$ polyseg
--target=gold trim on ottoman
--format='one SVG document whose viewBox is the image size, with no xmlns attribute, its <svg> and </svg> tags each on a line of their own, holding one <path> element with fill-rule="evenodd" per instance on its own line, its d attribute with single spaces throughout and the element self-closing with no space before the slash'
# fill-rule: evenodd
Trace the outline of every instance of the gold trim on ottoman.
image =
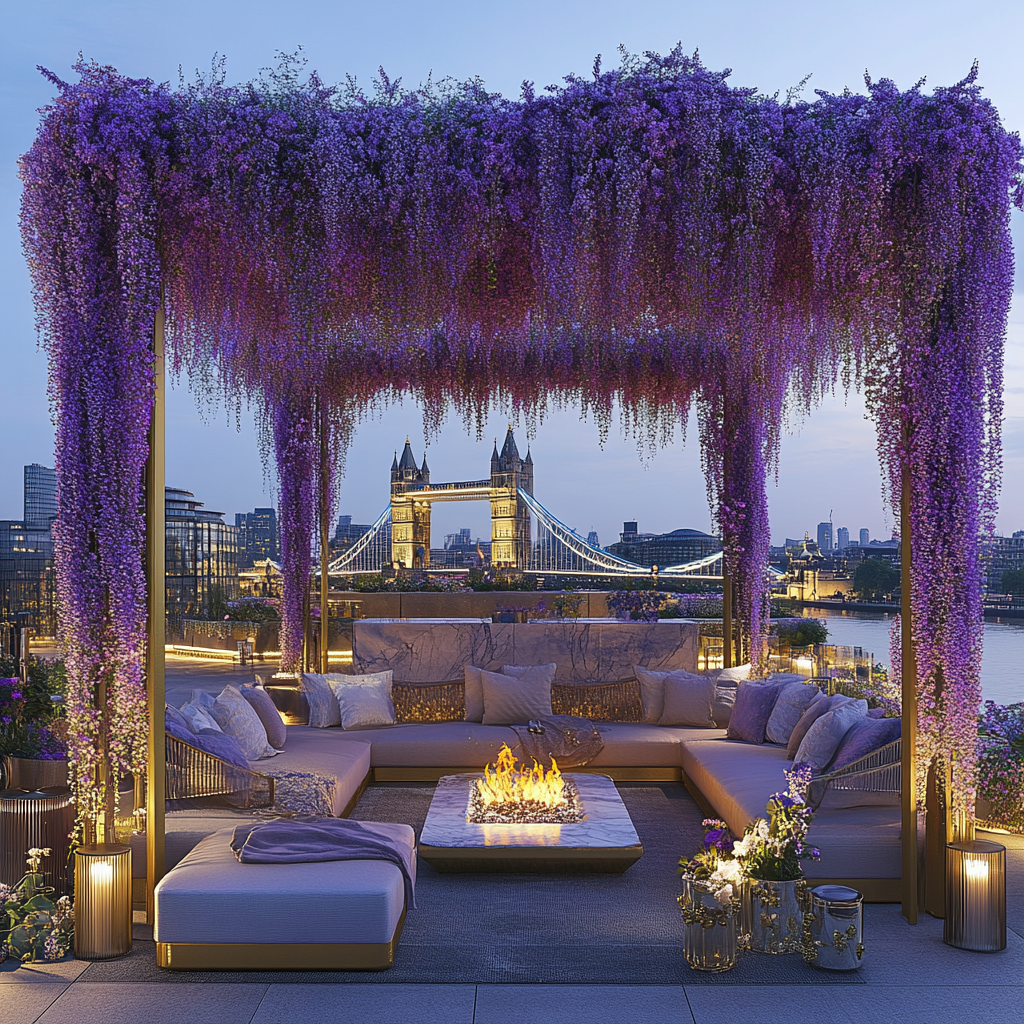
<svg viewBox="0 0 1024 1024">
<path fill-rule="evenodd" d="M 595 774 L 604 775 L 616 781 L 665 782 L 679 782 L 682 778 L 681 768 L 672 766 L 652 767 L 627 766 L 623 767 L 584 766 L 567 769 L 574 773 Z M 479 774 L 481 770 L 480 766 L 446 767 L 389 767 L 374 767 L 373 774 L 374 782 L 438 782 L 443 776 L 465 774 Z"/>
<path fill-rule="evenodd" d="M 388 943 L 207 943 L 157 942 L 157 963 L 159 967 L 175 970 L 383 970 L 392 966 L 406 915 L 404 908 L 392 938 Z"/>
</svg>

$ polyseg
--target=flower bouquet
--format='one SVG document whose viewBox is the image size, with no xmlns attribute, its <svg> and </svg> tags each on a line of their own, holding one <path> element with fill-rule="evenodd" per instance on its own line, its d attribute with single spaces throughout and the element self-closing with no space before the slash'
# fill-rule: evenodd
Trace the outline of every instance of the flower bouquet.
<svg viewBox="0 0 1024 1024">
<path fill-rule="evenodd" d="M 681 859 L 678 865 L 682 880 L 682 892 L 678 899 L 684 922 L 684 956 L 691 969 L 716 972 L 727 970 L 735 965 L 737 953 L 737 918 L 741 912 L 740 887 L 743 876 L 741 864 L 728 852 L 733 843 L 725 822 L 715 819 L 707 819 L 703 822 L 705 833 L 702 848 L 691 860 Z"/>
<path fill-rule="evenodd" d="M 817 859 L 821 853 L 805 841 L 814 811 L 806 801 L 806 792 L 811 780 L 811 767 L 806 764 L 797 764 L 785 772 L 789 788 L 770 797 L 766 810 L 769 819 L 759 818 L 747 826 L 744 836 L 733 844 L 731 853 L 740 862 L 746 878 L 742 896 L 743 911 L 742 928 L 745 944 L 751 949 L 776 954 L 799 951 L 802 933 L 802 916 L 807 897 L 801 862 L 806 859 Z"/>
</svg>

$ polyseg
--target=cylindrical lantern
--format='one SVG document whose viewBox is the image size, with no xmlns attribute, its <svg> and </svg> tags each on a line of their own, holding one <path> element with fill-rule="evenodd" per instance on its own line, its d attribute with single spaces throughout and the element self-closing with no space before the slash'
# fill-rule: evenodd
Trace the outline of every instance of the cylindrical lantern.
<svg viewBox="0 0 1024 1024">
<path fill-rule="evenodd" d="M 132 944 L 132 887 L 130 846 L 121 844 L 101 844 L 79 847 L 76 852 L 75 875 L 75 950 L 78 960 L 100 960 L 116 958 L 130 951 Z"/>
<path fill-rule="evenodd" d="M 975 840 L 951 843 L 946 846 L 946 914 L 944 924 L 944 942 L 958 948 L 988 952 L 1006 949 L 1006 914 L 1005 847 L 995 843 Z"/>
<path fill-rule="evenodd" d="M 56 896 L 70 895 L 72 891 L 72 875 L 70 867 L 70 834 L 74 828 L 75 812 L 73 799 L 68 788 L 56 788 L 30 792 L 9 789 L 0 793 L 0 882 L 13 887 L 26 872 L 27 851 L 31 848 L 50 848 L 51 854 L 42 860 L 40 870 L 44 877 L 44 885 L 53 887 Z"/>
</svg>

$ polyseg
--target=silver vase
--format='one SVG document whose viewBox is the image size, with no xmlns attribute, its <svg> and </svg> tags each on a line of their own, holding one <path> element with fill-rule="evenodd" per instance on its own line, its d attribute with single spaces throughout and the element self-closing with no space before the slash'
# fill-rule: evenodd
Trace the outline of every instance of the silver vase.
<svg viewBox="0 0 1024 1024">
<path fill-rule="evenodd" d="M 682 882 L 682 893 L 678 898 L 684 922 L 683 948 L 684 958 L 691 969 L 712 972 L 719 972 L 731 969 L 736 963 L 738 947 L 737 938 L 737 920 L 740 908 L 739 900 L 732 900 L 724 908 L 705 884 L 684 878 Z"/>
<path fill-rule="evenodd" d="M 776 881 L 749 879 L 744 882 L 741 896 L 742 906 L 741 927 L 744 937 L 744 945 L 751 950 L 778 955 L 797 952 L 801 949 L 803 908 L 807 900 L 807 888 L 804 880 Z"/>
</svg>

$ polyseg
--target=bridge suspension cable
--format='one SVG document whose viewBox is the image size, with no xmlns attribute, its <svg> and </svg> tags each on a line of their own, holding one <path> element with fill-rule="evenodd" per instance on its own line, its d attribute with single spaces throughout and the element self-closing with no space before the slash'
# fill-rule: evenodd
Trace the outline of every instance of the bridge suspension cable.
<svg viewBox="0 0 1024 1024">
<path fill-rule="evenodd" d="M 365 573 L 370 574 L 379 573 L 384 565 L 391 562 L 391 506 L 388 505 L 367 532 L 357 539 L 351 547 L 328 564 L 328 573 L 333 575 L 356 574 Z"/>
</svg>

